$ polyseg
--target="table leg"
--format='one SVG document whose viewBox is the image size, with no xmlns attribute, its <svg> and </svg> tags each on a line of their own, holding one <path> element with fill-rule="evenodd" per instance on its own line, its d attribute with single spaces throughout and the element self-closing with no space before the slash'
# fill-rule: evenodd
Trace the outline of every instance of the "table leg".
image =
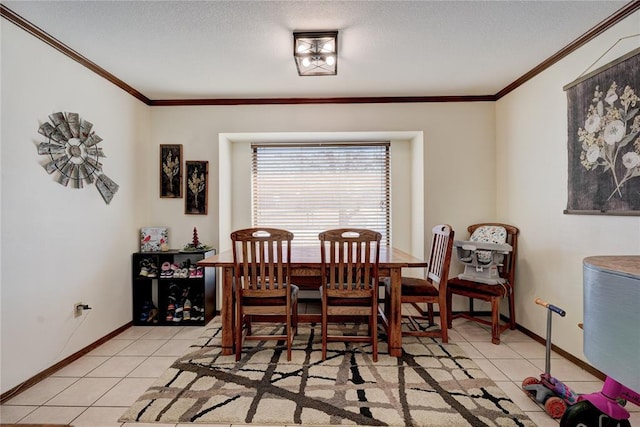
<svg viewBox="0 0 640 427">
<path fill-rule="evenodd" d="M 391 268 L 390 273 L 391 288 L 390 295 L 390 302 L 389 327 L 388 346 L 389 354 L 394 357 L 400 357 L 402 354 L 401 312 L 401 268 Z"/>
<path fill-rule="evenodd" d="M 227 267 L 229 268 L 223 268 L 223 279 L 221 311 L 222 323 L 222 355 L 230 355 L 234 353 L 234 348 L 233 344 L 234 340 L 233 326 L 234 322 L 233 291 L 233 268 Z"/>
</svg>

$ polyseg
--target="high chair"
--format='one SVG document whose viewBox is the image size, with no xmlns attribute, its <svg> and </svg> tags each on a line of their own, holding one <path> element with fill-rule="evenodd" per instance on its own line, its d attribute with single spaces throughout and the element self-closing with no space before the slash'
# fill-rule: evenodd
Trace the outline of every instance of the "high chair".
<svg viewBox="0 0 640 427">
<path fill-rule="evenodd" d="M 460 317 L 491 326 L 492 343 L 500 344 L 500 334 L 508 328 L 512 330 L 516 328 L 514 291 L 515 287 L 515 264 L 517 253 L 517 239 L 519 232 L 518 228 L 510 225 L 499 223 L 482 223 L 469 226 L 470 240 L 453 242 L 458 261 L 465 265 L 465 271 L 457 277 L 448 280 L 447 293 L 448 327 L 452 328 L 452 320 Z M 474 310 L 473 303 L 474 298 L 489 302 L 491 306 L 491 320 L 487 320 L 479 316 Z M 464 296 L 469 298 L 469 310 L 452 314 L 452 294 Z M 509 306 L 509 316 L 508 323 L 500 324 L 500 307 L 502 299 L 507 299 Z"/>
</svg>

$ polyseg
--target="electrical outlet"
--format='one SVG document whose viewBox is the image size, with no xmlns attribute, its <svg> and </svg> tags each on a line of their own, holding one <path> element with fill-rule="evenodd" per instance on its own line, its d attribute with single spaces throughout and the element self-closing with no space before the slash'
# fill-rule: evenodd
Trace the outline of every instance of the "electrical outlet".
<svg viewBox="0 0 640 427">
<path fill-rule="evenodd" d="M 74 317 L 80 317 L 82 314 L 83 310 L 83 306 L 84 306 L 82 302 L 79 302 L 74 304 Z"/>
</svg>

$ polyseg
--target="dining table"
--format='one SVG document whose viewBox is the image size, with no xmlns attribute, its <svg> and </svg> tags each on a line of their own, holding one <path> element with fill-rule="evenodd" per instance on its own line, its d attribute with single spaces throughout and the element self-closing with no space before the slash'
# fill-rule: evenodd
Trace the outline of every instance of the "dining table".
<svg viewBox="0 0 640 427">
<path fill-rule="evenodd" d="M 427 268 L 427 262 L 394 247 L 381 246 L 379 260 L 379 277 L 390 281 L 390 301 L 384 301 L 390 305 L 388 318 L 382 319 L 387 328 L 389 354 L 394 357 L 400 357 L 402 353 L 402 344 L 401 321 L 402 317 L 401 296 L 401 280 L 403 268 Z M 226 250 L 198 261 L 198 266 L 220 268 L 221 272 L 221 305 L 220 309 L 222 328 L 222 354 L 231 355 L 234 351 L 234 335 L 233 330 L 234 302 L 233 289 L 234 263 L 232 250 Z M 305 245 L 291 245 L 291 276 L 309 284 L 321 282 L 321 254 L 319 246 Z"/>
</svg>

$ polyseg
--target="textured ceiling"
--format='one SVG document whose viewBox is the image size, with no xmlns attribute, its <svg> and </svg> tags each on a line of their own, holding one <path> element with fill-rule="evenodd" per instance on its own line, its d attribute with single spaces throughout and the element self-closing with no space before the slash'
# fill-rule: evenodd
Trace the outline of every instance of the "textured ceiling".
<svg viewBox="0 0 640 427">
<path fill-rule="evenodd" d="M 1 4 L 153 100 L 178 99 L 397 96 L 450 96 L 493 95 L 559 51 L 624 6 L 627 1 L 246 1 L 3 1 Z M 292 31 L 297 30 L 335 30 L 339 31 L 338 76 L 298 77 L 292 54 Z M 594 52 L 594 61 L 601 52 Z"/>
</svg>

